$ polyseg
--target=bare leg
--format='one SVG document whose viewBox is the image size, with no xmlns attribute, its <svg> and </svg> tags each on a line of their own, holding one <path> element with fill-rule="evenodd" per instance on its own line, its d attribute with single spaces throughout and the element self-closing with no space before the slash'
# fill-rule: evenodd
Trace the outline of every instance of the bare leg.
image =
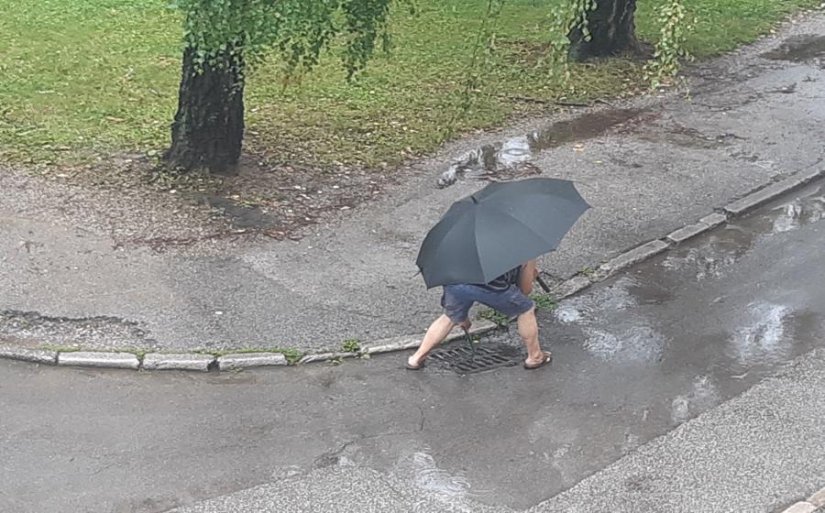
<svg viewBox="0 0 825 513">
<path fill-rule="evenodd" d="M 538 327 L 535 312 L 535 307 L 517 318 L 518 327 L 518 331 L 527 349 L 528 356 L 525 363 L 529 365 L 534 365 L 542 362 L 545 356 L 540 346 L 538 335 Z"/>
<path fill-rule="evenodd" d="M 434 321 L 428 329 L 420 346 L 416 352 L 408 358 L 409 365 L 417 367 L 424 360 L 431 350 L 443 341 L 456 325 L 456 324 L 445 315 L 442 315 Z"/>
</svg>

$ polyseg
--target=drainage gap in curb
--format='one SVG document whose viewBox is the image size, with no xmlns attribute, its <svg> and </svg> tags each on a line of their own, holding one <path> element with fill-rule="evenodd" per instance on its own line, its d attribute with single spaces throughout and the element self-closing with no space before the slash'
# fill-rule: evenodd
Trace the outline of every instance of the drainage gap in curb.
<svg viewBox="0 0 825 513">
<path fill-rule="evenodd" d="M 455 371 L 460 374 L 468 374 L 481 372 L 498 368 L 514 366 L 520 363 L 523 357 L 520 348 L 504 344 L 486 344 L 475 347 L 475 351 L 470 347 L 466 345 L 436 351 L 431 354 L 430 358 L 444 368 Z"/>
</svg>

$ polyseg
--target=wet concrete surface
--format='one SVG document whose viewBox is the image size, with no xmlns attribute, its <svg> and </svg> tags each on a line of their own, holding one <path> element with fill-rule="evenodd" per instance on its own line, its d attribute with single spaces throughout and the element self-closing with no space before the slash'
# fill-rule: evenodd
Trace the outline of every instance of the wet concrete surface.
<svg viewBox="0 0 825 513">
<path fill-rule="evenodd" d="M 789 38 L 776 49 L 762 55 L 766 58 L 796 62 L 803 62 L 823 57 L 825 57 L 825 36 L 814 34 L 806 34 Z"/>
<path fill-rule="evenodd" d="M 396 175 L 402 178 L 376 201 L 344 212 L 338 219 L 314 227 L 302 241 L 234 238 L 230 226 L 221 234 L 207 233 L 197 213 L 178 212 L 182 207 L 169 198 L 162 209 L 148 210 L 133 200 L 116 201 L 109 194 L 0 172 L 0 311 L 24 312 L 45 319 L 65 319 L 77 326 L 85 319 L 118 319 L 139 329 L 143 337 L 108 336 L 121 330 L 118 325 L 96 324 L 78 332 L 75 343 L 94 349 L 159 348 L 171 350 L 290 347 L 306 351 L 337 350 L 347 338 L 371 342 L 384 338 L 423 332 L 438 307 L 438 291 L 425 291 L 414 264 L 421 240 L 452 202 L 479 189 L 490 180 L 540 175 L 574 180 L 592 208 L 574 228 L 557 252 L 543 258 L 542 267 L 560 280 L 635 246 L 689 224 L 754 189 L 822 164 L 825 133 L 825 78 L 814 37 L 825 29 L 822 13 L 783 27 L 776 35 L 727 56 L 690 69 L 689 90 L 649 96 L 588 109 L 569 109 L 545 120 L 528 120 L 500 132 L 463 139 L 428 159 L 416 161 Z M 16 324 L 12 332 L 0 325 L 0 336 L 31 344 L 65 344 L 64 332 L 52 332 L 37 325 L 27 331 Z M 438 188 L 437 179 L 457 158 L 481 149 L 479 173 L 467 173 L 451 187 Z M 265 212 L 233 202 L 222 204 L 236 223 L 253 228 L 266 223 Z M 158 251 L 170 223 L 198 244 Z M 109 223 L 111 217 L 134 219 L 140 230 L 125 222 Z M 766 58 L 774 50 L 783 59 Z"/>
<path fill-rule="evenodd" d="M 589 140 L 603 135 L 612 129 L 640 116 L 646 110 L 615 108 L 592 112 L 570 119 L 558 121 L 531 132 L 525 136 L 514 137 L 500 143 L 484 145 L 480 149 L 471 151 L 458 158 L 441 176 L 438 181 L 441 187 L 454 184 L 459 178 L 470 178 L 489 177 L 499 179 L 507 177 L 506 172 L 533 159 L 537 153 L 559 147 L 565 144 Z"/>
<path fill-rule="evenodd" d="M 347 494 L 347 479 L 386 480 L 386 491 L 402 504 L 396 511 L 417 511 L 403 500 L 425 501 L 420 511 L 482 511 L 480 504 L 494 511 L 522 510 L 546 500 L 693 418 L 738 395 L 816 347 L 822 347 L 825 330 L 825 277 L 821 272 L 821 256 L 825 243 L 822 184 L 816 184 L 741 221 L 684 245 L 540 314 L 543 344 L 556 355 L 552 367 L 530 373 L 517 366 L 464 376 L 432 365 L 421 372 L 403 371 L 401 353 L 333 366 L 322 364 L 293 369 L 250 371 L 234 374 L 139 373 L 51 368 L 0 361 L 0 472 L 2 513 L 104 511 L 157 512 L 215 497 L 231 505 L 234 492 L 270 482 L 280 489 L 298 489 L 315 481 L 336 483 L 331 498 L 358 510 L 370 497 Z M 482 344 L 518 344 L 516 335 L 507 331 L 482 340 Z M 190 511 L 262 511 L 266 509 L 216 509 L 198 504 Z M 393 485 L 405 489 L 393 496 Z"/>
</svg>

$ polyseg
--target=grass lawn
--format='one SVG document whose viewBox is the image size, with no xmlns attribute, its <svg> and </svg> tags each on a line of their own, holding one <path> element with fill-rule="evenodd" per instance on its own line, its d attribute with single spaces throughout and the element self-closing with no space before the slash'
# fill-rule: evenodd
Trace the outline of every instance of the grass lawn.
<svg viewBox="0 0 825 513">
<path fill-rule="evenodd" d="M 164 0 L 19 0 L 0 4 L 0 159 L 13 162 L 73 164 L 116 152 L 162 150 L 168 139 L 168 127 L 174 113 L 180 68 L 180 14 L 167 8 Z M 357 84 L 347 84 L 336 56 L 330 56 L 299 85 L 284 89 L 279 83 L 277 63 L 264 64 L 250 76 L 247 89 L 248 149 L 277 159 L 324 164 L 334 162 L 371 165 L 397 162 L 408 154 L 430 151 L 443 141 L 445 129 L 452 117 L 486 0 L 418 0 L 419 11 L 415 17 L 400 9 L 394 18 L 395 50 L 391 56 L 378 56 Z M 554 99 L 561 93 L 549 85 L 546 70 L 537 64 L 547 25 L 547 0 L 510 0 L 498 21 L 499 42 L 493 65 L 484 78 L 484 99 L 455 127 L 459 132 L 496 125 L 523 111 L 542 107 L 507 99 L 507 95 Z M 750 41 L 770 29 L 775 22 L 796 9 L 818 5 L 821 0 L 685 0 L 690 11 L 699 20 L 688 46 L 697 57 L 711 56 Z M 581 98 L 611 96 L 634 90 L 639 81 L 639 67 L 629 62 L 614 61 L 596 66 L 578 66 L 574 73 L 574 95 Z M 657 35 L 652 12 L 657 0 L 640 0 L 637 21 L 639 36 L 652 42 Z"/>
</svg>

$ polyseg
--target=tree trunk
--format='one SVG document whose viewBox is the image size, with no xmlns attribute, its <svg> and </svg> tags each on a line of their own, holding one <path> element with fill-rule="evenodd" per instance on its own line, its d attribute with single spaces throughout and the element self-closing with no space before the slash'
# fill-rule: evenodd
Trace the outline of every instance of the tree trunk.
<svg viewBox="0 0 825 513">
<path fill-rule="evenodd" d="M 200 71 L 195 64 L 196 50 L 188 47 L 183 52 L 182 76 L 180 85 L 178 109 L 171 127 L 171 146 L 163 156 L 169 166 L 188 171 L 205 168 L 215 173 L 227 173 L 233 170 L 240 157 L 244 131 L 243 76 L 244 62 L 241 55 L 224 52 L 216 61 L 204 63 Z"/>
<path fill-rule="evenodd" d="M 640 51 L 640 46 L 635 35 L 635 20 L 636 0 L 596 0 L 597 8 L 593 11 L 589 11 L 587 15 L 589 30 L 592 38 L 586 41 L 581 29 L 575 28 L 567 35 L 571 42 L 569 53 L 571 60 L 581 61 L 594 57 L 612 56 L 626 52 L 636 53 Z"/>
</svg>

